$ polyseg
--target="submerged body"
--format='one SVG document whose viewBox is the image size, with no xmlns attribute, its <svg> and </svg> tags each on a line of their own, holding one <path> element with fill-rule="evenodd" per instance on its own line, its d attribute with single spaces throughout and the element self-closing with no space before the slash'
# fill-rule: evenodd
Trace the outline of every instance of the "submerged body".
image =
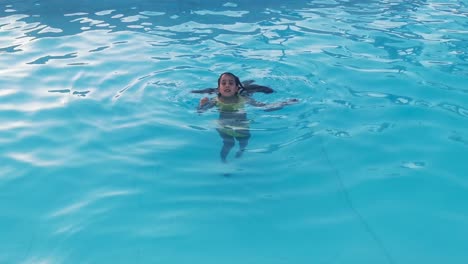
<svg viewBox="0 0 468 264">
<path fill-rule="evenodd" d="M 235 137 L 250 137 L 249 128 L 249 120 L 247 119 L 247 115 L 244 108 L 245 108 L 246 99 L 240 96 L 238 102 L 230 103 L 226 103 L 216 98 L 216 105 L 219 110 L 219 114 L 218 125 L 219 125 L 218 132 L 229 135 Z"/>
<path fill-rule="evenodd" d="M 239 141 L 239 150 L 236 154 L 236 157 L 240 157 L 247 146 L 250 138 L 249 122 L 245 109 L 246 100 L 242 97 L 238 97 L 238 101 L 229 103 L 224 102 L 218 98 L 216 100 L 216 105 L 219 110 L 218 126 L 217 130 L 223 141 L 223 146 L 220 155 L 223 162 L 226 162 L 226 158 L 229 152 L 235 146 L 235 140 Z"/>
</svg>

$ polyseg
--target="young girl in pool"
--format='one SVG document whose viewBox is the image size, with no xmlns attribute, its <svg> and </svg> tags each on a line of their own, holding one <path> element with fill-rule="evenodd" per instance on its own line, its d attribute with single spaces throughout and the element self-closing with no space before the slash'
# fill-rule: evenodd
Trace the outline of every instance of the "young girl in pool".
<svg viewBox="0 0 468 264">
<path fill-rule="evenodd" d="M 271 104 L 267 104 L 255 101 L 254 99 L 244 95 L 244 87 L 237 76 L 228 72 L 224 72 L 218 79 L 217 96 L 210 99 L 206 97 L 201 99 L 197 109 L 200 111 L 204 111 L 213 107 L 217 106 L 219 110 L 219 118 L 218 122 L 219 126 L 217 130 L 223 141 L 223 146 L 220 153 L 221 159 L 224 163 L 230 151 L 235 146 L 235 140 L 239 141 L 239 149 L 236 154 L 236 158 L 241 157 L 247 146 L 250 137 L 249 124 L 246 113 L 244 109 L 245 103 L 257 107 L 264 107 L 266 112 L 281 109 L 283 106 L 295 103 L 299 100 L 291 99 L 287 101 Z M 265 87 L 271 90 L 271 88 Z"/>
</svg>

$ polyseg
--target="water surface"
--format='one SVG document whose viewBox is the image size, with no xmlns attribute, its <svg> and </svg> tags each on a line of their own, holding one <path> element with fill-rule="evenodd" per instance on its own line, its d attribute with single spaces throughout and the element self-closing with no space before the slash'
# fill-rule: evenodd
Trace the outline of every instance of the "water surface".
<svg viewBox="0 0 468 264">
<path fill-rule="evenodd" d="M 464 263 L 468 257 L 465 248 L 468 232 L 466 158 L 468 153 L 467 25 L 468 9 L 464 1 L 241 1 L 83 1 L 77 2 L 16 0 L 0 2 L 0 227 L 0 262 L 5 263 L 404 263 Z M 220 139 L 216 131 L 216 110 L 198 114 L 195 109 L 201 96 L 189 90 L 216 86 L 217 75 L 226 71 L 234 72 L 243 80 L 254 79 L 257 83 L 274 87 L 276 94 L 255 94 L 256 100 L 271 103 L 297 97 L 301 102 L 273 112 L 248 107 L 252 136 L 247 152 L 240 160 L 230 156 L 228 165 L 219 162 Z"/>
</svg>

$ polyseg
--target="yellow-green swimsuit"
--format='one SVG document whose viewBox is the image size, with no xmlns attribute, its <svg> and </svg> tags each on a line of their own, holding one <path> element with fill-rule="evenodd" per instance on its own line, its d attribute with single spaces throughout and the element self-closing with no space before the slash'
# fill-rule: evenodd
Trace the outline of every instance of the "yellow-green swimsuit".
<svg viewBox="0 0 468 264">
<path fill-rule="evenodd" d="M 246 99 L 240 96 L 238 102 L 234 103 L 226 103 L 216 98 L 216 105 L 220 111 L 220 117 L 218 122 L 220 126 L 218 129 L 219 132 L 235 137 L 246 137 L 250 136 L 249 129 L 249 123 L 246 117 L 246 114 L 244 110 Z"/>
</svg>

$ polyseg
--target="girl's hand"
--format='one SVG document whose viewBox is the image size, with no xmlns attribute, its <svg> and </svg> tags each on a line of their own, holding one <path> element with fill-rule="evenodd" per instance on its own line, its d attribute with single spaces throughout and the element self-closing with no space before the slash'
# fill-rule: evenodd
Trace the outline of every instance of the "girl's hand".
<svg viewBox="0 0 468 264">
<path fill-rule="evenodd" d="M 299 102 L 299 100 L 294 98 L 295 99 L 289 99 L 289 100 L 285 102 L 285 105 L 297 103 Z"/>
<path fill-rule="evenodd" d="M 207 97 L 205 97 L 201 99 L 199 105 L 199 107 L 202 107 L 209 102 L 209 98 Z"/>
<path fill-rule="evenodd" d="M 197 108 L 199 112 L 202 112 L 216 105 L 215 104 L 213 101 L 206 97 L 205 97 L 201 99 Z"/>
<path fill-rule="evenodd" d="M 289 100 L 281 102 L 268 105 L 266 107 L 264 110 L 265 111 L 273 111 L 281 109 L 285 106 L 288 105 L 294 104 L 299 102 L 299 100 L 297 99 L 289 99 Z"/>
</svg>

